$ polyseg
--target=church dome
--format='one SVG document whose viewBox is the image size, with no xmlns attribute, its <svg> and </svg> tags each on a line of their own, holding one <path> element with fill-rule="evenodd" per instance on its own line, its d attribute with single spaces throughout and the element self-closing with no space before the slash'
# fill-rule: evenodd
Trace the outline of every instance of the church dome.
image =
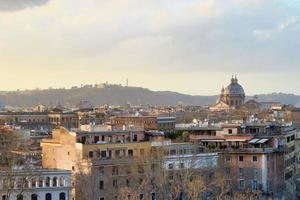
<svg viewBox="0 0 300 200">
<path fill-rule="evenodd" d="M 245 96 L 245 93 L 243 87 L 238 83 L 238 79 L 236 78 L 232 78 L 230 85 L 229 85 L 225 88 L 225 92 L 223 92 L 227 95 L 232 96 Z"/>
</svg>

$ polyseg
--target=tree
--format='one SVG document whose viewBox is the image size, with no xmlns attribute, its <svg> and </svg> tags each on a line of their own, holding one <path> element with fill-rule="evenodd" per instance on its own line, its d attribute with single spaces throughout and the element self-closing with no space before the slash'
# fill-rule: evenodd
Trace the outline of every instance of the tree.
<svg viewBox="0 0 300 200">
<path fill-rule="evenodd" d="M 7 200 L 9 200 L 13 193 L 20 196 L 23 192 L 25 188 L 28 188 L 29 180 L 33 177 L 33 173 L 30 173 L 32 169 L 31 163 L 26 160 L 27 156 L 29 152 L 29 144 L 24 140 L 23 133 L 18 131 L 7 128 L 2 128 L 0 131 L 0 167 L 1 175 L 3 179 L 3 189 Z M 21 170 L 29 172 L 29 173 L 21 173 L 20 174 Z"/>
<path fill-rule="evenodd" d="M 98 189 L 97 186 L 97 179 L 93 171 L 94 170 L 91 162 L 87 160 L 81 162 L 77 161 L 76 166 L 76 170 L 74 174 L 73 180 L 75 184 L 76 198 L 76 199 L 85 200 L 90 200 L 97 199 L 96 192 L 94 192 Z"/>
<path fill-rule="evenodd" d="M 187 200 L 192 200 L 199 199 L 204 196 L 208 188 L 205 186 L 209 183 L 211 174 L 214 170 L 213 169 L 199 168 L 196 164 L 196 156 L 192 157 L 189 163 L 189 166 L 183 169 L 173 169 L 171 170 L 166 168 L 166 148 L 161 147 L 156 149 L 152 152 L 151 156 L 138 159 L 139 161 L 137 162 L 139 166 L 143 166 L 144 170 L 143 175 L 143 181 L 137 183 L 128 187 L 121 187 L 119 191 L 119 197 L 127 199 L 129 196 L 131 200 L 132 199 L 137 198 L 139 194 L 156 194 L 158 199 L 167 200 L 171 199 L 174 200 L 183 198 Z M 179 163 L 186 162 L 186 160 L 180 160 L 183 158 L 178 158 L 177 162 Z"/>
</svg>

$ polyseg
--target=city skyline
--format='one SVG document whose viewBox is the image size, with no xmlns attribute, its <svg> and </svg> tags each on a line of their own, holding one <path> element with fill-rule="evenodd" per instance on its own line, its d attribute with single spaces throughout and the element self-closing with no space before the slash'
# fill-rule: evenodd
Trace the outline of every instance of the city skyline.
<svg viewBox="0 0 300 200">
<path fill-rule="evenodd" d="M 0 90 L 13 90 L 22 89 L 71 87 L 75 85 L 107 82 L 124 84 L 129 77 L 129 85 L 145 87 L 155 91 L 166 90 L 195 95 L 218 95 L 222 85 L 226 86 L 231 76 L 237 74 L 240 81 L 248 95 L 277 92 L 299 94 L 297 87 L 300 83 L 297 74 L 299 73 L 298 42 L 300 26 L 299 22 L 300 4 L 293 0 L 286 2 L 279 1 L 257 0 L 252 1 L 238 0 L 219 1 L 215 0 L 199 1 L 175 1 L 171 4 L 167 1 L 155 1 L 147 2 L 114 0 L 109 2 L 99 1 L 69 1 L 47 0 L 39 1 L 31 0 L 21 1 L 17 0 L 7 1 L 0 0 L 0 27 L 1 31 L 0 58 L 1 73 Z"/>
</svg>

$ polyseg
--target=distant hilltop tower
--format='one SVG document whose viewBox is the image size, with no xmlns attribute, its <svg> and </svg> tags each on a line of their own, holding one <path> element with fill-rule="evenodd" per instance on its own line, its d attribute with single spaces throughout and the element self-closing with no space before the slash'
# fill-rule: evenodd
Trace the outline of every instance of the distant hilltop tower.
<svg viewBox="0 0 300 200">
<path fill-rule="evenodd" d="M 240 107 L 244 104 L 245 98 L 246 96 L 243 88 L 238 82 L 238 81 L 237 77 L 232 76 L 230 83 L 225 89 L 224 87 L 221 89 L 221 93 L 218 100 L 217 104 L 214 105 L 209 109 L 214 110 L 220 110 L 237 109 L 242 108 Z"/>
</svg>

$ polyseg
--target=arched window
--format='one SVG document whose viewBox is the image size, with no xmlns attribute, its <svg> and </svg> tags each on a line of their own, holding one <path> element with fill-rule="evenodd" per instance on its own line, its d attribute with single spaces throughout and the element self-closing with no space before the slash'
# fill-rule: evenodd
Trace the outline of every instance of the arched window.
<svg viewBox="0 0 300 200">
<path fill-rule="evenodd" d="M 19 194 L 18 196 L 17 194 L 17 200 L 23 200 L 23 195 Z"/>
<path fill-rule="evenodd" d="M 59 200 L 66 200 L 66 194 L 64 193 L 60 193 L 59 198 Z"/>
<path fill-rule="evenodd" d="M 53 187 L 57 187 L 58 185 L 58 181 L 57 177 L 54 177 L 53 180 Z"/>
<path fill-rule="evenodd" d="M 28 188 L 29 186 L 29 180 L 27 178 L 23 178 L 23 186 L 24 188 Z"/>
<path fill-rule="evenodd" d="M 46 200 L 52 200 L 52 196 L 51 193 L 47 193 L 46 196 Z"/>
<path fill-rule="evenodd" d="M 6 195 L 2 195 L 2 200 L 7 200 L 7 196 Z"/>
<path fill-rule="evenodd" d="M 50 187 L 50 177 L 46 177 L 46 187 Z"/>
<path fill-rule="evenodd" d="M 43 186 L 43 178 L 41 176 L 39 179 L 38 187 L 42 188 Z"/>
<path fill-rule="evenodd" d="M 60 186 L 63 187 L 65 186 L 65 179 L 62 175 L 60 178 L 60 182 L 59 180 L 60 184 Z"/>
<path fill-rule="evenodd" d="M 31 181 L 31 186 L 32 188 L 36 188 L 37 187 L 36 184 L 37 181 L 36 178 L 32 178 Z"/>
<path fill-rule="evenodd" d="M 38 198 L 37 194 L 32 194 L 31 196 L 31 200 L 38 200 Z"/>
</svg>

